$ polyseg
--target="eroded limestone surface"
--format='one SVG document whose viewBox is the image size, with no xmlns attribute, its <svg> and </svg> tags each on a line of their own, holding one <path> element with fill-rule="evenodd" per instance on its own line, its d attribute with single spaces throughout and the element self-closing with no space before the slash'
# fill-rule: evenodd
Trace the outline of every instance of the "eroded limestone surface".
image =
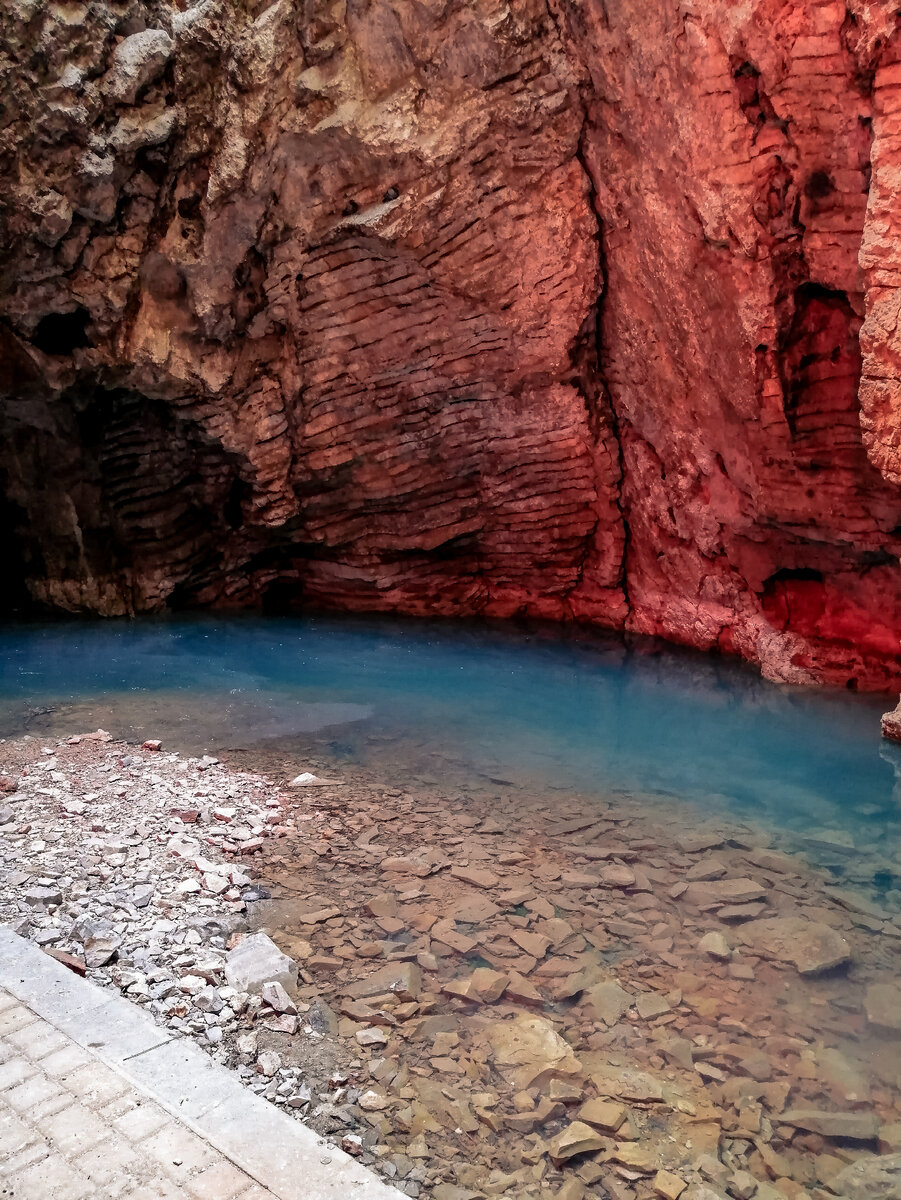
<svg viewBox="0 0 901 1200">
<path fill-rule="evenodd" d="M 0 12 L 0 160 L 1 550 L 12 581 L 3 603 L 115 614 L 194 604 L 326 604 L 340 608 L 574 618 L 740 653 L 777 678 L 886 686 L 899 672 L 901 471 L 898 459 L 896 149 L 899 38 L 894 5 L 780 0 L 689 5 L 677 0 L 417 0 L 310 0 L 272 3 L 14 0 Z"/>
</svg>

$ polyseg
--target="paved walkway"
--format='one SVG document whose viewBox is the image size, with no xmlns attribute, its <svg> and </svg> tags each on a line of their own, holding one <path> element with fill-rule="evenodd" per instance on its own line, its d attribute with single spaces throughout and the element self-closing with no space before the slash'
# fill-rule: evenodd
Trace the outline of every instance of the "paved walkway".
<svg viewBox="0 0 901 1200">
<path fill-rule="evenodd" d="M 7 928 L 0 925 L 0 1198 L 9 1200 L 273 1200 L 400 1200 L 400 1194 L 303 1126 L 244 1088 L 235 1077 L 191 1043 L 173 1039 L 132 1003 L 79 978 Z"/>
</svg>

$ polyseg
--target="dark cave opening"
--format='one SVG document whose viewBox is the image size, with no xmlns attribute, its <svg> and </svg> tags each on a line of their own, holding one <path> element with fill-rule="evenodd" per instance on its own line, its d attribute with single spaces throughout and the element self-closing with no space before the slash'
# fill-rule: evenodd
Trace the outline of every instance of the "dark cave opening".
<svg viewBox="0 0 901 1200">
<path fill-rule="evenodd" d="M 90 313 L 84 307 L 78 307 L 70 312 L 46 314 L 38 323 L 31 340 L 32 344 L 48 356 L 61 357 L 71 355 L 75 349 L 90 347 L 92 343 L 87 333 L 87 326 L 90 320 Z"/>
</svg>

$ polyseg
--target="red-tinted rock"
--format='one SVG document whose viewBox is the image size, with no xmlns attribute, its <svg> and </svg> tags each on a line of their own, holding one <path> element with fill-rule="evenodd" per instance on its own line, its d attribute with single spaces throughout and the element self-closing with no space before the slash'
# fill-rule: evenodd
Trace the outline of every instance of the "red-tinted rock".
<svg viewBox="0 0 901 1200">
<path fill-rule="evenodd" d="M 719 0 L 687 16 L 675 0 L 520 0 L 438 5 L 379 0 L 337 7 L 316 1 L 303 7 L 137 5 L 144 17 L 93 4 L 77 29 L 52 5 L 3 9 L 0 36 L 17 68 L 1 76 L 5 121 L 0 157 L 5 272 L 0 287 L 2 554 L 14 581 L 5 602 L 114 613 L 190 604 L 328 605 L 344 609 L 576 619 L 744 655 L 774 678 L 886 686 L 901 669 L 901 402 L 899 398 L 897 136 L 901 67 L 893 6 L 758 0 L 740 9 Z"/>
</svg>

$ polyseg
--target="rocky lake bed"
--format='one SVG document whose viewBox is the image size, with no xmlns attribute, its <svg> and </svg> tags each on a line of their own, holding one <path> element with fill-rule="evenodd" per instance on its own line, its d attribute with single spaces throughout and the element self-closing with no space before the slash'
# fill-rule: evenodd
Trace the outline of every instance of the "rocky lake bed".
<svg viewBox="0 0 901 1200">
<path fill-rule="evenodd" d="M 662 805 L 652 797 L 616 795 L 605 804 L 560 794 L 514 795 L 489 781 L 464 791 L 448 783 L 398 783 L 372 767 L 259 755 L 252 771 L 212 756 L 183 757 L 152 741 L 131 746 L 100 732 L 65 738 L 20 737 L 0 744 L 0 919 L 100 986 L 114 988 L 235 1071 L 247 1085 L 377 1171 L 404 1194 L 446 1200 L 502 1197 L 697 1200 L 872 1200 L 901 1196 L 901 896 L 834 830 L 807 834 L 806 846 L 727 819 Z"/>
</svg>

